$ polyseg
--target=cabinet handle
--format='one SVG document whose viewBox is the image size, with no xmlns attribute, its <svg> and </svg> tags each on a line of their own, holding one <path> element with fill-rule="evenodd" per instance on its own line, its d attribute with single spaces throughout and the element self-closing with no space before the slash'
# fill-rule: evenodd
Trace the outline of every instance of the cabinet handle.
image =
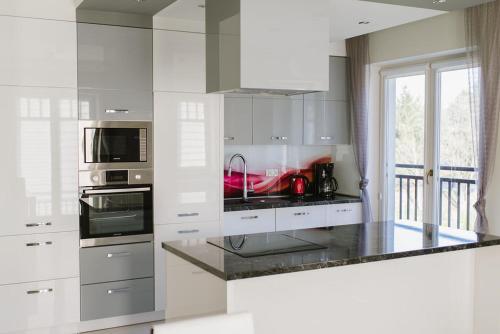
<svg viewBox="0 0 500 334">
<path fill-rule="evenodd" d="M 53 224 L 50 222 L 46 222 L 44 223 L 32 223 L 26 224 L 26 227 L 39 227 L 46 226 L 50 226 Z"/>
<path fill-rule="evenodd" d="M 244 216 L 246 217 L 241 217 L 242 220 L 250 220 L 257 219 L 260 217 L 258 216 Z"/>
<path fill-rule="evenodd" d="M 25 292 L 28 294 L 37 294 L 48 293 L 53 292 L 53 289 L 51 288 L 47 288 L 43 289 L 35 290 L 29 290 Z"/>
<path fill-rule="evenodd" d="M 224 140 L 233 141 L 235 140 L 235 137 L 233 136 L 227 136 L 229 137 L 224 137 Z"/>
<path fill-rule="evenodd" d="M 199 213 L 181 213 L 176 215 L 179 217 L 192 217 L 199 216 Z"/>
<path fill-rule="evenodd" d="M 105 113 L 113 114 L 117 113 L 121 113 L 128 114 L 129 112 L 129 110 L 127 109 L 105 109 Z"/>
<path fill-rule="evenodd" d="M 118 252 L 114 253 L 109 253 L 107 254 L 107 258 L 122 257 L 129 256 L 132 254 L 129 252 Z"/>
<path fill-rule="evenodd" d="M 321 136 L 321 138 L 320 136 L 321 140 L 331 140 L 334 138 L 331 136 Z"/>
<path fill-rule="evenodd" d="M 302 216 L 309 215 L 309 213 L 307 212 L 297 212 L 293 214 L 295 215 L 293 216 Z"/>
<path fill-rule="evenodd" d="M 36 242 L 26 243 L 26 246 L 29 247 L 33 247 L 45 245 L 51 245 L 53 244 L 52 241 L 49 241 L 45 242 Z"/>
<path fill-rule="evenodd" d="M 284 141 L 288 140 L 288 137 L 286 136 L 273 136 L 272 135 L 271 140 L 286 140 Z"/>
<path fill-rule="evenodd" d="M 337 212 L 341 213 L 352 212 L 352 209 L 337 209 Z"/>
<path fill-rule="evenodd" d="M 195 229 L 191 230 L 180 230 L 176 232 L 179 234 L 189 234 L 196 233 L 200 232 L 199 229 Z"/>
<path fill-rule="evenodd" d="M 107 290 L 107 294 L 123 293 L 126 292 L 130 291 L 130 287 L 123 287 L 125 288 L 111 289 Z"/>
</svg>

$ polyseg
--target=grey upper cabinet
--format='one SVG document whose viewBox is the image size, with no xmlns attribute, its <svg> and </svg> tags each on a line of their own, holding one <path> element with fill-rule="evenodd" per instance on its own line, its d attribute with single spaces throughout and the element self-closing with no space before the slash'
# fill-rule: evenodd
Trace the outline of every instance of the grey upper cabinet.
<svg viewBox="0 0 500 334">
<path fill-rule="evenodd" d="M 152 71 L 153 63 L 153 37 L 152 30 L 148 29 L 80 23 L 77 25 L 78 45 L 78 77 L 79 99 L 79 118 L 97 120 L 153 120 L 153 75 Z"/>
<path fill-rule="evenodd" d="M 344 101 L 314 100 L 304 100 L 304 145 L 325 145 L 350 144 L 350 115 L 348 103 Z"/>
<path fill-rule="evenodd" d="M 224 143 L 227 145 L 252 145 L 252 96 L 230 96 L 226 95 L 224 101 Z"/>
<path fill-rule="evenodd" d="M 292 97 L 253 97 L 253 144 L 260 145 L 303 145 L 303 100 L 302 96 L 294 96 Z"/>
<path fill-rule="evenodd" d="M 153 84 L 152 68 L 153 64 L 153 34 L 151 29 L 136 28 L 78 23 L 78 88 L 133 90 L 153 90 Z"/>
<path fill-rule="evenodd" d="M 338 57 L 330 56 L 330 62 L 329 87 L 330 87 L 328 92 L 324 92 L 305 94 L 304 97 L 305 100 L 319 99 L 322 100 L 333 100 L 348 101 L 348 83 L 347 66 L 348 58 L 342 57 Z"/>
</svg>

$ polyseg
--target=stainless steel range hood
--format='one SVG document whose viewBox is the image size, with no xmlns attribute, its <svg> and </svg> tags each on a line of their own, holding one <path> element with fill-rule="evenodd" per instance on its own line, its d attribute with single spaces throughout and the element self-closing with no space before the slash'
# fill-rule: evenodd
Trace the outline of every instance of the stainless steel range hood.
<svg viewBox="0 0 500 334">
<path fill-rule="evenodd" d="M 329 90 L 329 4 L 327 0 L 206 0 L 206 17 L 207 49 L 206 54 L 207 76 L 207 92 L 227 92 L 257 94 L 290 95 Z"/>
</svg>

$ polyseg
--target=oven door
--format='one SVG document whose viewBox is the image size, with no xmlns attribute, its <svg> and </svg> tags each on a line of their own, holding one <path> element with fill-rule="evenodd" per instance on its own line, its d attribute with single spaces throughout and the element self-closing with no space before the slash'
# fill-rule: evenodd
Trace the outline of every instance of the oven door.
<svg viewBox="0 0 500 334">
<path fill-rule="evenodd" d="M 82 191 L 80 199 L 80 221 L 81 247 L 88 247 L 146 241 L 152 240 L 153 226 L 152 197 L 152 190 L 150 186 L 142 187 L 106 188 L 86 189 Z"/>
</svg>

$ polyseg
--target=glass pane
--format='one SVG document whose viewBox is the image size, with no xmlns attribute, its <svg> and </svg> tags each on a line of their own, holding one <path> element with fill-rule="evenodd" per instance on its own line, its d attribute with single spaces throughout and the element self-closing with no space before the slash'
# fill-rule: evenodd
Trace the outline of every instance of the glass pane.
<svg viewBox="0 0 500 334">
<path fill-rule="evenodd" d="M 425 127 L 425 74 L 414 75 L 389 79 L 389 105 L 394 116 L 394 147 L 395 177 L 394 184 L 395 208 L 394 217 L 398 220 L 423 221 L 423 190 Z"/>
<path fill-rule="evenodd" d="M 93 195 L 88 198 L 89 214 L 89 235 L 94 236 L 103 235 L 122 234 L 133 232 L 140 232 L 144 230 L 144 193 L 131 193 L 129 194 L 119 194 Z"/>
<path fill-rule="evenodd" d="M 469 71 L 465 69 L 443 71 L 439 74 L 440 84 L 440 99 L 439 104 L 440 120 L 439 161 L 440 165 L 439 194 L 439 216 L 441 225 L 467 229 L 473 229 L 476 216 L 472 206 L 477 196 L 476 191 L 476 166 L 473 135 L 473 116 L 471 112 L 469 81 Z"/>
</svg>

